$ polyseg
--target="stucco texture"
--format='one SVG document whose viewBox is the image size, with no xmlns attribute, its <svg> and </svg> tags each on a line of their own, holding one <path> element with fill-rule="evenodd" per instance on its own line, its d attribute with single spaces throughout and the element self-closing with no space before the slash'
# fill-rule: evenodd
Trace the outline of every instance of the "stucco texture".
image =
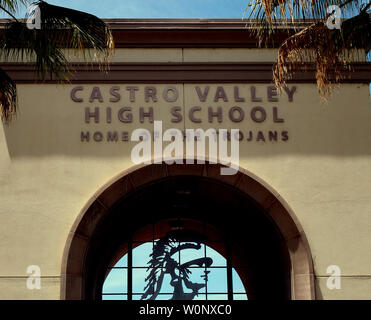
<svg viewBox="0 0 371 320">
<path fill-rule="evenodd" d="M 263 132 L 267 141 L 240 141 L 240 166 L 255 174 L 277 191 L 293 210 L 303 228 L 309 243 L 313 259 L 316 278 L 316 298 L 321 299 L 371 299 L 371 125 L 371 109 L 368 86 L 360 84 L 344 84 L 337 88 L 327 103 L 321 102 L 315 84 L 289 84 L 297 87 L 291 103 L 285 93 L 278 97 L 279 102 L 269 102 L 267 96 L 267 84 L 131 84 L 138 86 L 136 102 L 130 102 L 126 84 L 120 85 L 121 101 L 110 102 L 109 90 L 113 84 L 86 84 L 83 91 L 75 93 L 85 101 L 80 103 L 71 100 L 70 91 L 77 85 L 33 84 L 18 85 L 19 111 L 12 123 L 0 129 L 0 299 L 59 299 L 62 257 L 68 234 L 80 211 L 96 191 L 114 176 L 133 166 L 129 153 L 136 143 L 123 141 L 107 142 L 105 134 L 103 141 L 81 141 L 81 132 L 131 131 L 138 127 L 151 130 L 153 126 L 146 117 L 144 123 L 139 122 L 138 107 L 154 107 L 154 120 L 162 120 L 164 128 L 238 128 L 243 132 Z M 42 290 L 26 289 L 26 268 L 30 265 L 40 265 L 42 276 Z M 339 265 L 343 276 L 341 290 L 329 290 L 326 286 L 328 265 Z M 121 123 L 117 117 L 117 110 L 125 106 L 133 106 L 133 123 Z M 228 109 L 236 105 L 245 110 L 245 119 L 237 124 L 228 119 Z M 179 99 L 173 103 L 164 101 L 161 95 L 163 88 L 174 85 L 179 92 Z M 207 107 L 223 107 L 223 123 L 208 122 Z M 254 122 L 248 114 L 254 106 L 262 106 L 267 112 L 267 119 L 260 123 Z M 84 109 L 100 107 L 100 123 L 85 122 Z M 158 89 L 158 102 L 144 102 L 144 89 L 148 85 Z M 288 140 L 269 141 L 266 134 L 271 131 L 288 131 Z M 89 95 L 95 85 L 101 89 L 103 101 L 89 102 Z M 202 119 L 201 124 L 190 121 L 188 113 L 194 105 L 202 108 L 196 115 Z M 181 106 L 182 121 L 170 122 L 173 117 L 170 112 L 173 106 Z M 203 90 L 209 85 L 209 94 L 205 102 L 200 101 L 195 89 L 198 85 Z M 214 102 L 217 86 L 223 87 L 229 102 L 220 99 Z M 250 89 L 252 85 L 256 86 L 256 94 L 262 98 L 262 102 L 251 102 Z M 234 86 L 239 86 L 240 97 L 245 97 L 245 102 L 234 102 Z M 112 123 L 107 123 L 105 119 L 106 107 L 112 107 Z M 274 122 L 272 111 L 276 105 L 281 122 Z M 193 56 L 191 51 L 185 54 L 191 61 Z"/>
</svg>

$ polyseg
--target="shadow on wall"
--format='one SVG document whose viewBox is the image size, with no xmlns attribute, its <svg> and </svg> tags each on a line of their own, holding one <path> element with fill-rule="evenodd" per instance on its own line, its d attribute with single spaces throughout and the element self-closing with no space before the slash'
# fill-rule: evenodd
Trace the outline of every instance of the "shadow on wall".
<svg viewBox="0 0 371 320">
<path fill-rule="evenodd" d="M 187 128 L 209 128 L 240 129 L 240 156 L 269 156 L 291 154 L 310 154 L 344 156 L 358 156 L 371 154 L 370 138 L 371 134 L 371 108 L 368 91 L 368 85 L 355 84 L 343 85 L 335 92 L 328 103 L 321 103 L 315 84 L 297 84 L 294 98 L 291 102 L 284 93 L 276 98 L 277 102 L 269 101 L 265 93 L 268 85 L 262 84 L 256 85 L 256 98 L 261 101 L 253 101 L 247 93 L 250 87 L 246 84 L 240 84 L 237 99 L 233 91 L 236 85 L 232 84 L 223 84 L 228 102 L 223 99 L 223 94 L 219 92 L 219 97 L 215 103 L 214 95 L 218 85 L 210 85 L 210 98 L 201 103 L 194 88 L 198 85 L 186 84 L 172 84 L 179 90 L 179 99 L 173 103 L 159 99 L 154 103 L 150 98 L 147 103 L 141 93 L 145 89 L 145 85 L 138 85 L 138 96 L 136 102 L 130 102 L 129 98 L 112 103 L 112 85 L 100 85 L 102 100 L 96 99 L 89 103 L 89 97 L 94 85 L 87 85 L 77 95 L 83 98 L 83 102 L 71 101 L 71 90 L 76 86 L 72 85 L 19 85 L 18 89 L 19 113 L 9 126 L 4 126 L 6 145 L 11 158 L 30 156 L 38 157 L 60 155 L 83 157 L 122 157 L 129 154 L 136 142 L 129 142 L 133 129 L 142 128 L 153 131 L 151 120 L 162 120 L 164 132 L 167 128 L 175 128 L 183 130 Z M 167 85 L 153 85 L 159 93 Z M 121 87 L 122 94 L 129 94 L 126 85 Z M 99 111 L 99 119 L 98 124 L 94 115 L 97 107 Z M 200 85 L 202 95 L 206 92 L 206 85 Z M 91 113 L 86 121 L 86 111 Z M 221 113 L 220 120 L 217 113 L 219 109 Z M 244 96 L 245 101 L 238 101 Z M 149 115 L 151 109 L 153 114 Z"/>
<path fill-rule="evenodd" d="M 323 297 L 322 290 L 319 283 L 319 279 L 316 279 L 315 282 L 316 299 L 317 300 L 323 300 Z"/>
</svg>

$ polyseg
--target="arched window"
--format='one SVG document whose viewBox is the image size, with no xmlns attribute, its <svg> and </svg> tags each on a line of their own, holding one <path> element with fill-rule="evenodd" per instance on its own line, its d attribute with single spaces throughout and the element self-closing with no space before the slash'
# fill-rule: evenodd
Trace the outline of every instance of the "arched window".
<svg viewBox="0 0 371 320">
<path fill-rule="evenodd" d="M 209 242 L 202 234 L 180 228 L 169 231 L 162 237 L 157 239 L 154 231 L 151 241 L 141 241 L 133 239 L 126 247 L 126 253 L 120 257 L 118 261 L 108 268 L 105 280 L 102 289 L 102 300 L 109 300 L 232 300 L 247 300 L 246 290 L 240 278 L 228 259 L 210 246 L 223 247 L 228 251 L 225 244 L 220 241 Z"/>
</svg>

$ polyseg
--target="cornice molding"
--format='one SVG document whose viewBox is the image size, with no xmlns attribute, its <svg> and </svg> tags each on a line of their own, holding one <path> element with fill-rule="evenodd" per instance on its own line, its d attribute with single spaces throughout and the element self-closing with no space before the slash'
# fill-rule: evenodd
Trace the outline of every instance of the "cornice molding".
<svg viewBox="0 0 371 320">
<path fill-rule="evenodd" d="M 243 63 L 238 62 L 234 63 L 110 63 L 108 71 L 102 71 L 102 67 L 97 64 L 89 64 L 71 63 L 72 76 L 70 80 L 71 83 L 186 83 L 225 83 L 238 82 L 271 83 L 273 62 L 247 62 Z M 0 63 L 0 68 L 7 72 L 10 77 L 18 83 L 40 83 L 43 81 L 38 81 L 32 63 Z M 353 63 L 351 72 L 344 69 L 342 82 L 347 83 L 367 83 L 371 82 L 371 63 Z M 289 82 L 302 82 L 312 83 L 316 82 L 315 75 L 315 70 L 313 65 L 307 65 L 305 71 L 297 72 Z M 56 83 L 56 79 L 46 79 L 44 83 Z"/>
</svg>

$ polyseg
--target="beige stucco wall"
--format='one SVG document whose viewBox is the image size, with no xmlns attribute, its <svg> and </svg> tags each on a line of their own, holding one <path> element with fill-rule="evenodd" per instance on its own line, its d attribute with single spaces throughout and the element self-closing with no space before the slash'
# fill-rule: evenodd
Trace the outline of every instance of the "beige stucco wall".
<svg viewBox="0 0 371 320">
<path fill-rule="evenodd" d="M 240 146 L 240 166 L 254 173 L 278 191 L 291 207 L 302 225 L 310 245 L 314 262 L 318 298 L 331 299 L 371 299 L 371 108 L 368 85 L 346 83 L 336 90 L 328 103 L 321 103 L 315 84 L 296 84 L 297 90 L 291 103 L 284 92 L 277 102 L 268 102 L 266 92 L 268 84 L 255 84 L 258 94 L 264 100 L 259 103 L 250 103 L 250 84 L 221 84 L 211 84 L 207 102 L 199 102 L 194 86 L 205 88 L 206 84 L 168 84 L 176 87 L 180 94 L 177 103 L 166 103 L 159 95 L 159 103 L 144 102 L 143 93 L 145 86 L 154 85 L 160 93 L 167 84 L 138 84 L 137 102 L 131 103 L 124 88 L 127 84 L 121 86 L 122 99 L 118 102 L 109 102 L 109 84 L 95 85 L 84 85 L 84 91 L 76 94 L 86 100 L 82 103 L 72 102 L 70 92 L 74 85 L 34 84 L 18 85 L 19 109 L 17 119 L 0 130 L 0 299 L 59 299 L 62 256 L 68 233 L 82 207 L 100 187 L 113 177 L 131 166 L 130 152 L 135 142 L 80 142 L 81 131 L 131 131 L 138 127 L 152 129 L 152 123 L 138 123 L 137 107 L 154 107 L 155 120 L 163 120 L 165 128 L 186 128 L 197 127 L 238 128 L 245 132 L 288 131 L 289 141 L 241 141 Z M 114 112 L 110 125 L 101 115 L 100 124 L 84 122 L 84 107 L 99 107 L 102 113 L 109 105 L 113 111 L 128 105 L 133 107 L 134 123 L 121 124 Z M 30 265 L 39 265 L 42 273 L 42 290 L 27 290 L 26 285 L 26 268 Z M 343 274 L 341 290 L 329 290 L 326 286 L 328 265 L 339 265 Z M 208 123 L 207 110 L 208 106 L 223 106 L 224 120 L 220 125 Z M 236 104 L 245 110 L 246 119 L 238 124 L 229 121 L 227 110 Z M 252 107 L 258 105 L 267 109 L 267 120 L 262 123 L 254 123 L 248 115 Z M 89 95 L 93 86 L 100 86 L 105 102 L 88 103 Z M 191 122 L 187 117 L 189 109 L 197 104 L 203 110 L 196 114 L 204 120 L 200 125 Z M 181 53 L 190 61 L 206 59 L 205 52 L 190 49 Z M 171 123 L 170 108 L 176 105 L 182 106 L 183 120 L 179 123 Z M 212 102 L 217 86 L 223 86 L 230 102 Z M 246 102 L 233 102 L 233 86 L 239 86 L 241 96 L 246 96 Z M 273 123 L 272 106 L 278 106 L 279 117 L 284 119 L 284 123 Z M 232 57 L 227 51 L 209 51 L 210 57 Z M 242 51 L 235 51 L 232 56 L 237 57 Z M 173 51 L 167 58 L 175 57 Z"/>
<path fill-rule="evenodd" d="M 108 61 L 113 63 L 122 62 L 157 62 L 161 63 L 166 62 L 248 62 L 269 62 L 274 60 L 277 55 L 277 49 L 266 49 L 262 50 L 253 48 L 250 49 L 236 48 L 165 48 L 117 48 L 112 53 Z M 86 51 L 84 56 L 81 51 L 73 50 L 63 50 L 67 58 L 70 62 L 82 62 L 86 60 L 91 61 L 98 61 L 95 57 L 93 52 Z M 20 57 L 10 57 L 9 62 L 21 62 Z M 30 57 L 21 61 L 30 62 L 34 60 Z M 97 58 L 103 58 L 98 55 Z"/>
</svg>

